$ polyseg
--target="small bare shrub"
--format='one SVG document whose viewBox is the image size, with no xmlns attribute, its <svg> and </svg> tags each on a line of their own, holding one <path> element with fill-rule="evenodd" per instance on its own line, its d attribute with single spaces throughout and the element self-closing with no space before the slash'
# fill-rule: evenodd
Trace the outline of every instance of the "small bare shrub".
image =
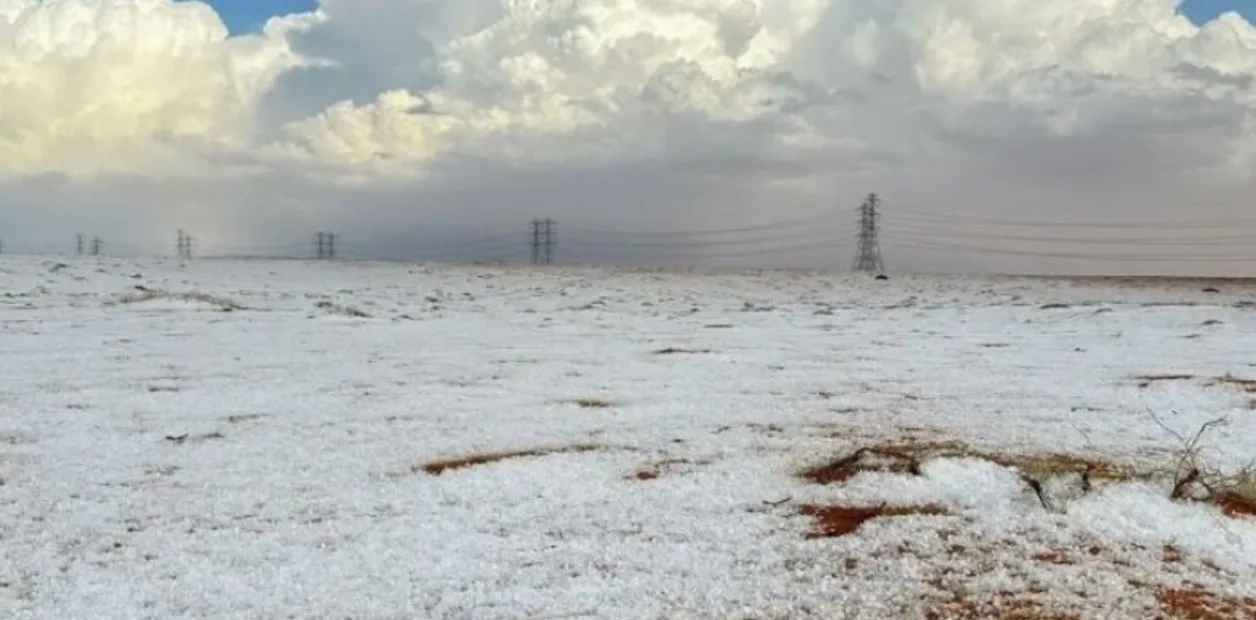
<svg viewBox="0 0 1256 620">
<path fill-rule="evenodd" d="M 1212 430 L 1225 426 L 1228 422 L 1228 418 L 1218 418 L 1205 423 L 1189 438 L 1170 428 L 1153 413 L 1147 412 L 1161 428 L 1183 442 L 1179 457 L 1171 473 L 1173 485 L 1169 496 L 1175 500 L 1205 502 L 1215 504 L 1228 516 L 1256 516 L 1256 460 L 1237 471 L 1225 472 L 1209 464 L 1202 454 L 1201 441 Z"/>
</svg>

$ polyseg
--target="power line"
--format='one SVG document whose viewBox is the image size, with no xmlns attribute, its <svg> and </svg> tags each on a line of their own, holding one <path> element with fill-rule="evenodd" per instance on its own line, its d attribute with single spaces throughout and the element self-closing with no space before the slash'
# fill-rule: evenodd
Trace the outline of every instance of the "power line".
<svg viewBox="0 0 1256 620">
<path fill-rule="evenodd" d="M 1256 234 L 1249 234 L 1186 238 L 1148 237 L 1092 237 L 1024 235 L 978 231 L 948 230 L 944 228 L 930 228 L 892 224 L 882 228 L 883 232 L 890 234 L 896 238 L 920 235 L 933 239 L 940 237 L 949 237 L 959 239 L 1010 241 L 1023 241 L 1070 244 L 1169 246 L 1186 247 L 1202 245 L 1215 245 L 1228 243 L 1241 244 L 1256 244 Z"/>
<path fill-rule="evenodd" d="M 588 257 L 594 260 L 667 261 L 677 264 L 697 264 L 705 260 L 738 259 L 773 256 L 798 260 L 824 256 L 824 252 L 855 250 L 855 270 L 883 272 L 885 250 L 905 250 L 961 256 L 1020 257 L 1081 261 L 1256 264 L 1256 218 L 1135 222 L 1130 223 L 1021 219 L 895 208 L 883 214 L 881 198 L 873 194 L 858 209 L 857 231 L 834 219 L 812 217 L 743 226 L 689 230 L 619 230 L 564 227 L 564 257 Z M 414 260 L 502 260 L 527 263 L 529 250 L 534 264 L 553 264 L 557 247 L 556 221 L 548 218 L 532 220 L 529 241 L 517 234 L 482 231 L 430 235 L 429 239 L 410 241 L 393 235 L 376 243 L 363 242 L 344 244 L 331 232 L 316 233 L 314 255 L 322 260 L 342 256 Z M 298 239 L 295 244 L 247 245 L 217 242 L 196 244 L 197 256 L 248 256 L 274 258 L 310 256 L 311 247 Z M 110 243 L 110 256 L 169 255 L 159 247 Z M 75 251 L 81 255 L 103 256 L 104 240 L 80 234 L 75 238 Z M 192 256 L 192 236 L 180 229 L 175 241 L 179 257 Z M 836 262 L 836 255 L 825 259 L 826 264 Z M 23 250 L 7 246 L 9 252 Z"/>
<path fill-rule="evenodd" d="M 833 224 L 829 217 L 814 217 L 740 227 L 717 229 L 672 230 L 663 231 L 657 230 L 613 230 L 592 228 L 566 227 L 568 234 L 593 236 L 600 235 L 609 235 L 623 238 L 640 237 L 654 237 L 665 238 L 721 236 L 725 235 L 775 231 L 796 228 L 807 228 L 819 225 Z"/>
<path fill-rule="evenodd" d="M 1232 228 L 1238 226 L 1256 226 L 1256 218 L 1239 218 L 1204 220 L 1197 219 L 1153 222 L 1147 221 L 1105 222 L 1074 222 L 1010 219 L 971 214 L 945 213 L 917 211 L 895 207 L 895 219 L 906 221 L 918 220 L 923 222 L 944 223 L 965 223 L 977 226 L 1017 226 L 1041 228 L 1139 229 L 1171 230 Z"/>
<path fill-rule="evenodd" d="M 609 235 L 601 236 L 581 236 L 582 240 L 594 242 L 614 244 L 623 247 L 629 247 L 641 249 L 666 248 L 701 248 L 746 245 L 754 245 L 766 243 L 787 242 L 799 239 L 799 234 L 794 233 L 762 237 L 722 239 L 695 241 L 675 241 L 671 242 L 624 240 L 614 239 Z M 839 236 L 843 231 L 828 231 L 829 236 Z M 833 221 L 825 221 L 826 226 L 833 227 Z M 813 235 L 815 230 L 805 231 Z M 575 234 L 572 230 L 567 232 Z"/>
<path fill-rule="evenodd" d="M 693 248 L 674 247 L 672 252 L 655 252 L 648 255 L 657 257 L 661 256 L 673 259 L 706 259 L 745 258 L 777 254 L 814 252 L 820 250 L 832 250 L 850 247 L 850 242 L 846 241 L 833 242 L 832 237 L 828 237 L 823 240 L 806 243 L 743 250 L 720 252 L 685 252 Z M 638 246 L 610 244 L 601 244 L 578 241 L 566 241 L 563 248 L 589 254 L 614 254 L 616 249 L 637 250 Z"/>
<path fill-rule="evenodd" d="M 1230 255 L 1214 256 L 1185 256 L 1178 254 L 1089 254 L 995 248 L 960 244 L 934 243 L 909 241 L 904 242 L 890 241 L 891 246 L 900 248 L 995 255 L 1084 260 L 1103 260 L 1121 262 L 1247 262 L 1256 263 L 1256 257 L 1243 257 Z"/>
</svg>

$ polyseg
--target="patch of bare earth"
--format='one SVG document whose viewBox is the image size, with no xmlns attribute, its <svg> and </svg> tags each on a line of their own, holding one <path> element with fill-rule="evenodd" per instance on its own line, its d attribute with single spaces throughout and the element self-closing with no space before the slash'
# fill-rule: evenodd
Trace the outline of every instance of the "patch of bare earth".
<svg viewBox="0 0 1256 620">
<path fill-rule="evenodd" d="M 866 522 L 874 518 L 916 516 L 937 516 L 946 514 L 945 508 L 935 505 L 908 506 L 846 507 L 842 506 L 825 506 L 808 504 L 800 507 L 799 512 L 804 515 L 814 517 L 815 527 L 807 538 L 826 538 L 843 536 L 853 533 Z"/>
<path fill-rule="evenodd" d="M 652 353 L 659 356 L 689 354 L 704 354 L 713 352 L 709 349 L 690 349 L 674 347 L 668 347 L 656 350 Z"/>
<path fill-rule="evenodd" d="M 1161 611 L 1167 618 L 1175 620 L 1256 620 L 1256 597 L 1239 597 L 1219 595 L 1200 587 L 1160 589 L 1155 595 Z"/>
<path fill-rule="evenodd" d="M 547 456 L 559 454 L 588 452 L 598 450 L 599 446 L 589 445 L 570 446 L 553 448 L 540 448 L 523 450 L 476 453 L 459 457 L 429 461 L 425 463 L 413 465 L 410 470 L 415 473 L 423 472 L 430 475 L 437 476 L 449 471 L 491 464 L 503 461 L 516 459 Z"/>
<path fill-rule="evenodd" d="M 1234 386 L 1249 395 L 1256 396 L 1256 379 L 1243 378 L 1228 374 L 1215 380 L 1217 384 Z"/>
<path fill-rule="evenodd" d="M 1128 480 L 1138 476 L 1133 469 L 1095 458 L 1066 453 L 1052 452 L 1032 454 L 1009 454 L 983 450 L 955 441 L 901 441 L 888 442 L 857 450 L 851 454 L 827 463 L 803 470 L 799 475 L 812 483 L 829 484 L 844 482 L 860 472 L 873 471 L 919 475 L 922 461 L 939 458 L 968 458 L 985 460 L 1020 472 L 1031 477 L 1053 474 L 1074 473 L 1084 476 L 1087 481 L 1108 480 Z"/>
<path fill-rule="evenodd" d="M 1213 386 L 1224 386 L 1238 389 L 1250 398 L 1249 403 L 1250 407 L 1256 410 L 1256 379 L 1240 377 L 1231 374 L 1227 374 L 1213 379 L 1207 384 Z M 1172 373 L 1168 374 L 1157 374 L 1139 375 L 1132 378 L 1139 388 L 1148 388 L 1160 383 L 1197 380 L 1203 378 L 1196 375 L 1183 373 Z"/>
<path fill-rule="evenodd" d="M 859 554 L 846 557 L 842 566 L 851 579 L 882 573 L 885 561 L 906 561 L 926 568 L 914 580 L 922 593 L 917 609 L 926 618 L 941 620 L 1080 620 L 1117 601 L 1127 601 L 1110 618 L 1146 617 L 1167 620 L 1256 620 L 1256 599 L 1217 594 L 1200 585 L 1200 579 L 1214 583 L 1242 584 L 1244 580 L 1205 558 L 1194 557 L 1175 545 L 1151 548 L 1036 527 L 994 539 L 980 523 L 935 504 L 917 505 L 845 506 L 812 504 L 799 505 L 798 511 L 814 521 L 807 539 L 859 536 L 860 527 L 873 519 L 925 518 L 896 529 L 902 536 L 889 541 L 884 533 L 859 540 Z M 1092 482 L 1147 479 L 1153 475 L 1098 458 L 1066 453 L 1010 454 L 979 449 L 957 441 L 920 440 L 881 443 L 800 471 L 798 475 L 812 484 L 841 484 L 865 471 L 920 476 L 923 462 L 936 458 L 979 458 L 1017 471 L 1048 510 L 1052 510 L 1039 482 L 1062 474 L 1080 478 L 1083 493 L 1090 491 Z M 1217 493 L 1207 498 L 1233 517 L 1253 514 L 1252 505 L 1244 495 Z M 1117 591 L 1095 585 L 1102 576 L 1105 584 L 1115 577 Z M 871 554 L 861 546 L 872 544 Z"/>
<path fill-rule="evenodd" d="M 614 405 L 611 401 L 599 398 L 583 398 L 572 401 L 572 403 L 583 409 L 607 409 L 613 407 Z"/>
<path fill-rule="evenodd" d="M 1052 477 L 1064 475 L 1078 476 L 1082 493 L 1089 493 L 1098 483 L 1154 479 L 1156 474 L 1094 457 L 1058 452 L 1020 454 L 996 452 L 976 448 L 957 441 L 920 441 L 888 442 L 859 449 L 849 455 L 800 471 L 799 476 L 814 484 L 839 484 L 862 472 L 879 472 L 919 476 L 923 461 L 939 458 L 967 458 L 984 460 L 1018 472 L 1028 488 L 1035 492 L 1045 508 L 1051 508 L 1044 492 L 1044 483 Z M 1250 471 L 1227 477 L 1193 468 L 1180 469 L 1173 479 L 1174 485 L 1170 497 L 1175 500 L 1210 503 L 1216 506 L 1227 516 L 1234 518 L 1256 518 L 1256 474 Z"/>
<path fill-rule="evenodd" d="M 1112 545 L 1098 541 L 1088 543 L 1078 540 L 1068 546 L 1035 548 L 1024 540 L 987 540 L 966 545 L 953 544 L 944 560 L 933 559 L 934 575 L 923 578 L 927 586 L 923 606 L 926 618 L 969 620 L 985 619 L 1056 620 L 1084 618 L 1145 618 L 1161 620 L 1256 620 L 1256 599 L 1217 594 L 1198 584 L 1197 580 L 1205 573 L 1214 578 L 1243 583 L 1208 561 L 1192 557 L 1171 544 L 1157 549 L 1134 544 Z M 1029 561 L 991 562 L 996 555 L 1023 556 Z M 1121 599 L 1129 603 L 1124 610 L 1111 609 L 1106 606 Z M 1104 586 L 1097 586 L 1100 575 L 1127 576 L 1124 580 L 1103 579 Z M 957 534 L 943 529 L 944 539 Z M 1161 565 L 1158 570 L 1146 571 L 1157 562 Z M 1143 580 L 1150 575 L 1155 581 Z"/>
<path fill-rule="evenodd" d="M 805 469 L 799 473 L 800 477 L 815 484 L 825 485 L 845 482 L 859 473 L 873 471 L 919 475 L 919 461 L 910 455 L 890 447 L 869 447 L 860 449 L 849 455 L 824 464 Z"/>
<path fill-rule="evenodd" d="M 1223 491 L 1212 498 L 1212 501 L 1217 504 L 1226 515 L 1232 517 L 1256 517 L 1256 500 L 1252 497 L 1236 491 Z"/>
<path fill-rule="evenodd" d="M 924 610 L 924 617 L 928 620 L 1080 620 L 1081 616 L 1075 612 L 1059 611 L 1051 611 L 1050 604 L 1036 600 L 1033 593 L 1015 593 L 1006 591 L 998 592 L 994 596 L 979 600 L 972 597 L 962 588 L 951 589 L 946 598 L 929 603 Z"/>
<path fill-rule="evenodd" d="M 644 482 L 657 479 L 679 467 L 689 465 L 704 465 L 709 463 L 705 461 L 693 461 L 688 459 L 672 458 L 658 461 L 642 467 L 636 470 L 631 477 L 636 480 Z"/>
<path fill-rule="evenodd" d="M 1249 399 L 1249 407 L 1256 410 L 1256 379 L 1242 378 L 1228 374 L 1217 379 L 1215 383 L 1221 385 L 1227 385 L 1240 389 Z"/>
<path fill-rule="evenodd" d="M 1197 375 L 1181 373 L 1167 373 L 1163 374 L 1153 374 L 1137 375 L 1132 378 L 1140 388 L 1147 388 L 1160 383 L 1168 382 L 1187 381 L 1196 379 Z"/>
</svg>

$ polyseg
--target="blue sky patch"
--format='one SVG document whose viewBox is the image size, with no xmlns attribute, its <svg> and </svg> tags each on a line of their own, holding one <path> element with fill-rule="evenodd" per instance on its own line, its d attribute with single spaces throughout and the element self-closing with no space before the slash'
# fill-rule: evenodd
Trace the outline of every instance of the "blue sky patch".
<svg viewBox="0 0 1256 620">
<path fill-rule="evenodd" d="M 1179 8 L 1181 12 L 1197 24 L 1201 24 L 1211 20 L 1223 13 L 1229 11 L 1237 11 L 1241 14 L 1250 22 L 1256 23 L 1256 1 L 1252 0 L 1184 0 Z"/>
<path fill-rule="evenodd" d="M 232 34 L 240 34 L 260 31 L 270 17 L 310 11 L 318 6 L 317 0 L 208 0 L 208 4 L 214 7 L 228 27 Z"/>
<path fill-rule="evenodd" d="M 207 0 L 216 9 L 233 34 L 259 31 L 269 17 L 313 10 L 317 5 L 317 0 Z M 1250 21 L 1256 23 L 1256 0 L 1183 0 L 1180 11 L 1195 22 L 1201 24 L 1209 21 L 1224 12 L 1234 10 L 1242 14 Z"/>
</svg>

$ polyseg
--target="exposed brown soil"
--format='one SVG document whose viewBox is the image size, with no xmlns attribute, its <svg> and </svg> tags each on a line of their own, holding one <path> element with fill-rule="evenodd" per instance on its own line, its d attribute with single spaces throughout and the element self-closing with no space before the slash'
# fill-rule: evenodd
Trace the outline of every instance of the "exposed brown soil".
<svg viewBox="0 0 1256 620">
<path fill-rule="evenodd" d="M 872 471 L 919 475 L 922 461 L 934 458 L 972 458 L 985 460 L 1029 475 L 1072 472 L 1084 475 L 1089 479 L 1125 480 L 1136 476 L 1132 470 L 1109 462 L 1077 455 L 1057 452 L 1021 455 L 988 452 L 953 441 L 930 441 L 908 442 L 885 442 L 876 446 L 861 449 L 851 454 L 828 463 L 803 470 L 799 475 L 808 481 L 819 484 L 831 484 L 843 482 L 861 472 Z"/>
<path fill-rule="evenodd" d="M 577 445 L 565 447 L 479 453 L 453 458 L 430 461 L 423 464 L 416 464 L 411 468 L 414 473 L 422 472 L 436 476 L 448 471 L 489 464 L 507 460 L 551 455 L 555 454 L 587 452 L 597 450 L 599 446 L 587 445 Z"/>
<path fill-rule="evenodd" d="M 1192 468 L 1184 474 L 1180 475 L 1169 496 L 1174 500 L 1212 503 L 1219 507 L 1225 515 L 1236 518 L 1241 517 L 1256 517 L 1256 498 L 1249 493 L 1237 491 L 1232 488 L 1227 488 L 1206 482 L 1204 473 L 1198 468 Z M 1201 488 L 1204 492 L 1202 496 L 1197 493 Z"/>
<path fill-rule="evenodd" d="M 672 347 L 666 347 L 668 348 L 659 349 L 654 351 L 654 355 L 667 355 L 690 354 L 696 354 L 711 353 L 711 349 L 688 349 Z"/>
<path fill-rule="evenodd" d="M 596 398 L 583 398 L 572 401 L 572 402 L 581 408 L 588 409 L 605 409 L 610 408 L 614 405 L 609 401 Z"/>
<path fill-rule="evenodd" d="M 1256 620 L 1256 598 L 1252 597 L 1237 598 L 1217 595 L 1201 588 L 1187 588 L 1163 589 L 1157 592 L 1156 598 L 1165 617 L 1177 620 Z"/>
<path fill-rule="evenodd" d="M 1128 480 L 1135 476 L 1135 472 L 1129 468 L 1105 461 L 1073 454 L 1055 452 L 1021 455 L 1015 455 L 979 452 L 974 452 L 968 455 L 987 460 L 1005 467 L 1014 468 L 1024 472 L 1066 472 L 1083 473 L 1093 479 Z"/>
<path fill-rule="evenodd" d="M 928 620 L 1079 620 L 1082 616 L 1073 612 L 1055 612 L 1036 602 L 1020 599 L 1010 599 L 1003 603 L 981 606 L 967 600 L 959 600 L 935 605 L 926 610 L 924 617 Z"/>
<path fill-rule="evenodd" d="M 1137 382 L 1138 387 L 1145 388 L 1157 383 L 1176 381 L 1186 381 L 1196 379 L 1197 375 L 1187 374 L 1149 374 L 1145 375 L 1138 375 L 1131 378 Z"/>
<path fill-rule="evenodd" d="M 863 448 L 848 456 L 840 458 L 829 463 L 809 468 L 798 473 L 801 477 L 815 484 L 831 484 L 845 482 L 860 472 L 873 471 L 918 475 L 920 474 L 918 460 L 911 455 L 897 450 L 878 448 Z"/>
<path fill-rule="evenodd" d="M 814 517 L 815 528 L 807 538 L 823 538 L 843 536 L 854 532 L 866 521 L 880 517 L 925 516 L 938 516 L 946 514 L 945 509 L 938 505 L 858 507 L 802 505 L 799 510 L 802 515 Z"/>
<path fill-rule="evenodd" d="M 1207 589 L 1188 578 L 1203 570 L 1220 574 L 1224 572 L 1208 561 L 1199 562 L 1174 545 L 1148 548 L 1137 544 L 1115 549 L 1096 544 L 1028 549 L 1024 554 L 1033 561 L 1049 565 L 1050 574 L 1074 574 L 1081 566 L 1123 574 L 1133 570 L 1131 562 L 1121 555 L 1132 554 L 1161 560 L 1166 570 L 1161 574 L 1174 582 L 1160 582 L 1128 576 L 1126 580 L 1133 591 L 1128 593 L 1159 607 L 1143 616 L 1151 620 L 1256 620 L 1256 597 L 1225 595 Z M 1043 580 L 1024 584 L 1024 590 L 991 592 L 983 589 L 969 589 L 966 585 L 970 577 L 993 568 L 989 565 L 979 568 L 956 568 L 926 552 L 916 558 L 932 560 L 938 571 L 923 580 L 930 587 L 920 608 L 926 618 L 970 620 L 986 619 L 1055 620 L 1079 618 L 1083 609 L 1095 610 L 1088 594 L 1070 589 L 1062 582 L 1054 584 Z M 975 542 L 971 547 L 962 545 L 950 551 L 950 555 L 981 556 L 1021 548 L 1015 540 Z M 943 541 L 951 539 L 957 532 L 946 527 L 935 531 Z M 1237 585 L 1245 583 L 1239 575 L 1229 575 Z M 1135 617 L 1117 613 L 1110 617 Z M 913 553 L 909 548 L 903 547 L 902 552 Z"/>
<path fill-rule="evenodd" d="M 706 464 L 706 462 L 697 462 L 686 459 L 678 459 L 673 458 L 659 461 L 643 467 L 637 470 L 631 477 L 639 481 L 648 481 L 658 479 L 666 472 L 677 465 L 696 464 Z"/>
<path fill-rule="evenodd" d="M 1165 545 L 1163 548 L 1162 561 L 1167 564 L 1175 564 L 1183 562 L 1183 554 L 1180 548 L 1174 545 Z"/>
<path fill-rule="evenodd" d="M 1031 555 L 1031 559 L 1044 563 L 1061 565 L 1068 564 L 1073 564 L 1074 562 L 1065 552 L 1058 550 L 1048 550 L 1035 553 Z"/>
<path fill-rule="evenodd" d="M 1228 374 L 1211 380 L 1210 385 L 1230 386 L 1238 389 L 1247 395 L 1253 397 L 1252 404 L 1256 409 L 1256 379 L 1239 377 Z M 1198 376 L 1190 374 L 1154 374 L 1136 376 L 1132 378 L 1140 388 L 1148 388 L 1157 383 L 1175 381 L 1186 381 L 1200 379 Z"/>
<path fill-rule="evenodd" d="M 1227 516 L 1234 517 L 1256 517 L 1256 498 L 1248 497 L 1232 491 L 1225 491 L 1216 495 L 1213 500 Z"/>
<path fill-rule="evenodd" d="M 924 617 L 929 620 L 1079 620 L 1080 616 L 1074 612 L 1053 611 L 1041 602 L 1033 599 L 1032 594 L 1003 591 L 996 593 L 991 597 L 985 597 L 979 602 L 963 589 L 945 587 L 938 578 L 930 582 L 939 591 L 940 599 L 929 602 L 924 610 Z"/>
<path fill-rule="evenodd" d="M 1247 394 L 1256 396 L 1256 379 L 1241 378 L 1229 374 L 1217 379 L 1215 383 L 1229 385 L 1239 388 Z"/>
<path fill-rule="evenodd" d="M 1229 385 L 1236 387 L 1244 392 L 1247 396 L 1251 397 L 1249 404 L 1249 408 L 1256 409 L 1256 379 L 1239 378 L 1228 374 L 1217 380 L 1217 383 Z"/>
</svg>

